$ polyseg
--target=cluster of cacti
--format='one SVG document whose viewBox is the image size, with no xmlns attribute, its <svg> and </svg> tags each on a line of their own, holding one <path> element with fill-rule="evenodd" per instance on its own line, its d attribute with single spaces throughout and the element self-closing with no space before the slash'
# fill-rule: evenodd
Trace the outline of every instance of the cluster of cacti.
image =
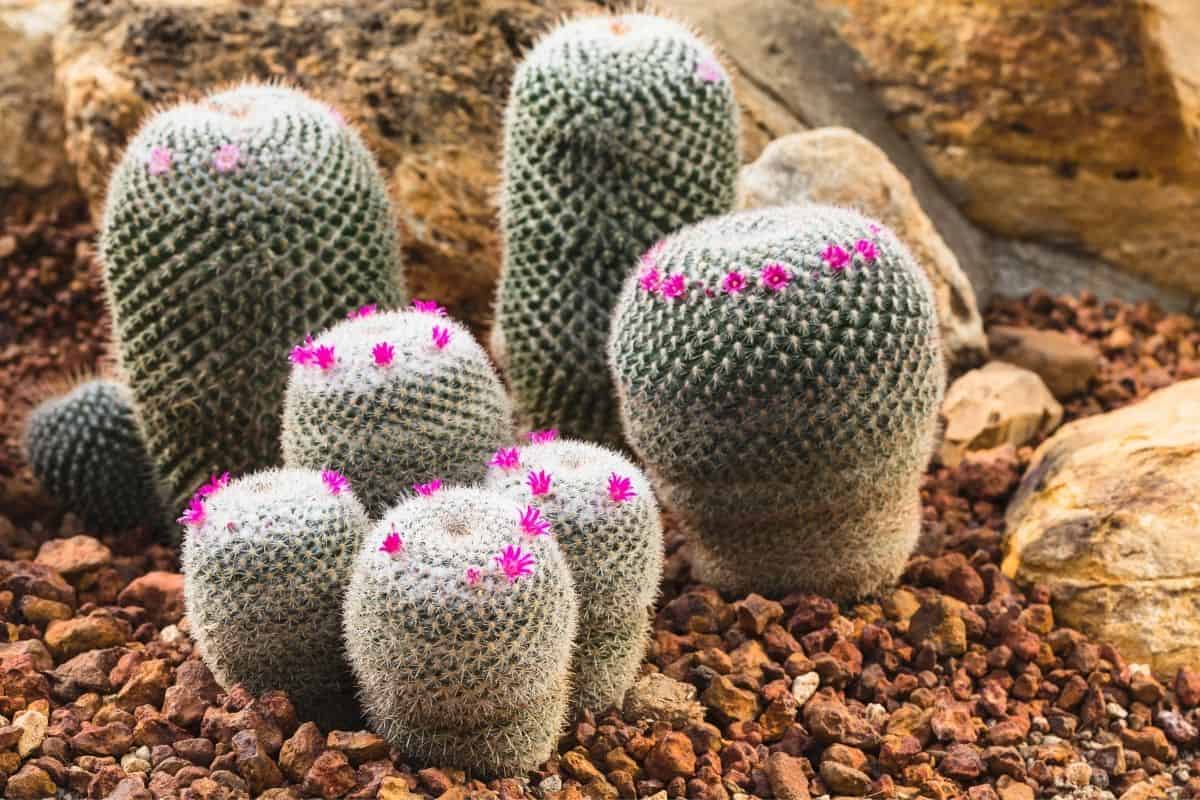
<svg viewBox="0 0 1200 800">
<path fill-rule="evenodd" d="M 599 713 L 620 702 L 637 676 L 650 630 L 649 609 L 657 594 L 662 565 L 662 531 L 658 508 L 649 484 L 642 472 L 624 457 L 597 445 L 562 439 L 501 452 L 494 460 L 486 484 L 516 501 L 534 503 L 549 523 L 572 572 L 579 601 L 579 625 L 572 670 L 575 676 L 574 707 Z"/>
<path fill-rule="evenodd" d="M 354 560 L 370 521 L 341 474 L 295 469 L 261 471 L 230 482 L 228 475 L 213 478 L 196 493 L 180 521 L 187 530 L 182 552 L 187 613 L 193 638 L 216 679 L 225 687 L 241 682 L 253 692 L 284 689 L 302 713 L 316 718 L 325 728 L 354 726 L 357 719 L 353 680 L 344 656 L 341 619 L 343 597 Z"/>
<path fill-rule="evenodd" d="M 182 505 L 193 487 L 219 466 L 241 472 L 279 463 L 280 413 L 288 372 L 286 354 L 294 341 L 343 317 L 346 312 L 372 300 L 393 307 L 405 301 L 396 234 L 384 183 L 364 143 L 333 109 L 299 92 L 276 86 L 245 86 L 173 107 L 152 117 L 130 143 L 110 182 L 100 241 L 107 292 L 113 312 L 118 359 L 133 392 L 149 452 L 170 505 Z"/>
<path fill-rule="evenodd" d="M 577 610 L 570 568 L 538 517 L 502 495 L 475 488 L 451 488 L 406 500 L 390 511 L 367 538 L 355 564 L 344 608 L 347 650 L 361 689 L 361 697 L 375 728 L 408 757 L 421 762 L 463 768 L 482 775 L 512 775 L 531 770 L 551 755 L 566 719 L 571 644 L 575 634 Z"/>
<path fill-rule="evenodd" d="M 153 472 L 126 386 L 107 379 L 91 379 L 54 394 L 33 407 L 26 419 L 23 442 L 27 463 L 45 491 L 76 513 L 88 524 L 111 529 L 124 529 L 142 525 L 156 526 L 161 522 L 163 514 Z"/>
<path fill-rule="evenodd" d="M 356 493 L 372 515 L 379 515 L 413 484 L 432 475 L 451 484 L 476 483 L 484 478 L 486 457 L 513 437 L 510 401 L 484 350 L 463 326 L 447 318 L 436 306 L 418 302 L 416 310 L 377 314 L 369 307 L 292 351 L 293 369 L 285 398 L 282 435 L 283 455 L 287 466 L 339 470 L 352 481 Z"/>
<path fill-rule="evenodd" d="M 543 39 L 517 68 L 506 115 L 501 216 L 505 248 L 492 346 L 512 388 L 519 426 L 558 428 L 569 436 L 619 445 L 621 437 L 611 380 L 603 358 L 611 312 L 627 276 L 643 252 L 666 233 L 732 208 L 739 163 L 737 109 L 728 77 L 709 46 L 676 22 L 642 14 L 586 17 L 569 22 Z"/>
<path fill-rule="evenodd" d="M 919 533 L 918 478 L 931 453 L 944 381 L 943 363 L 932 291 L 924 274 L 893 233 L 855 212 L 816 205 L 746 212 L 695 225 L 667 239 L 627 285 L 615 314 L 609 353 L 629 442 L 644 461 L 663 502 L 676 512 L 693 539 L 693 570 L 698 577 L 732 592 L 808 590 L 843 599 L 869 593 L 896 579 Z"/>
</svg>

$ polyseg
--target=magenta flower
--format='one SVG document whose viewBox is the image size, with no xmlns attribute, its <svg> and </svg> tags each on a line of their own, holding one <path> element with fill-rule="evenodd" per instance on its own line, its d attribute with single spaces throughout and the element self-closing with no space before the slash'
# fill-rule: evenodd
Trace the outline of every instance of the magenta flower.
<svg viewBox="0 0 1200 800">
<path fill-rule="evenodd" d="M 208 482 L 200 487 L 196 493 L 196 497 L 206 498 L 214 494 L 221 489 L 225 488 L 230 483 L 230 472 L 224 472 L 220 476 L 213 474 Z"/>
<path fill-rule="evenodd" d="M 615 472 L 610 475 L 607 485 L 607 489 L 610 499 L 617 503 L 624 503 L 636 496 L 636 492 L 632 488 L 630 478 L 619 476 Z"/>
<path fill-rule="evenodd" d="M 651 265 L 645 265 L 639 273 L 637 278 L 640 289 L 644 292 L 650 294 L 655 294 L 661 289 L 661 276 L 657 268 Z"/>
<path fill-rule="evenodd" d="M 375 366 L 387 366 L 393 363 L 395 352 L 394 347 L 389 343 L 385 342 L 381 342 L 374 345 L 371 351 Z"/>
<path fill-rule="evenodd" d="M 868 226 L 869 231 L 873 236 L 877 236 L 880 234 L 881 230 L 880 226 L 873 223 Z"/>
<path fill-rule="evenodd" d="M 352 319 L 350 320 L 371 316 L 377 313 L 377 304 L 367 304 L 347 313 L 347 319 Z"/>
<path fill-rule="evenodd" d="M 850 262 L 850 256 L 848 252 L 839 245 L 830 243 L 827 247 L 821 254 L 822 259 L 835 271 L 841 271 Z"/>
<path fill-rule="evenodd" d="M 549 493 L 552 480 L 552 477 L 543 470 L 536 472 L 530 472 L 526 478 L 533 496 L 545 495 Z"/>
<path fill-rule="evenodd" d="M 680 273 L 674 273 L 666 278 L 662 284 L 661 293 L 664 298 L 675 298 L 682 297 L 686 291 L 686 279 L 684 275 Z"/>
<path fill-rule="evenodd" d="M 315 358 L 312 335 L 308 335 L 302 345 L 298 345 L 293 348 L 289 356 L 289 360 L 294 364 L 301 365 L 306 365 L 311 363 Z"/>
<path fill-rule="evenodd" d="M 523 552 L 519 546 L 510 545 L 499 555 L 494 557 L 494 560 L 504 573 L 511 584 L 519 578 L 533 575 L 533 566 L 537 563 L 531 554 Z"/>
<path fill-rule="evenodd" d="M 696 76 L 706 83 L 714 83 L 722 81 L 725 77 L 724 72 L 720 64 L 714 59 L 710 57 L 702 58 L 697 64 L 695 71 Z"/>
<path fill-rule="evenodd" d="M 323 345 L 313 349 L 313 359 L 311 363 L 315 363 L 317 367 L 324 371 L 331 369 L 334 365 L 336 361 L 335 347 L 328 345 Z"/>
<path fill-rule="evenodd" d="M 176 521 L 184 526 L 197 527 L 204 523 L 206 514 L 205 506 L 203 497 L 198 494 L 189 501 L 188 506 L 184 512 Z"/>
<path fill-rule="evenodd" d="M 792 279 L 792 274 L 789 268 L 781 262 L 768 262 L 761 268 L 759 279 L 761 284 L 772 292 L 779 292 L 788 285 Z"/>
<path fill-rule="evenodd" d="M 170 171 L 173 159 L 173 155 L 171 151 L 164 147 L 155 146 L 151 150 L 147 161 L 148 165 L 148 171 L 153 175 L 161 175 Z"/>
<path fill-rule="evenodd" d="M 482 576 L 480 569 L 476 567 L 468 567 L 464 573 L 464 578 L 469 585 L 474 586 L 478 584 Z"/>
<path fill-rule="evenodd" d="M 867 262 L 874 262 L 877 257 L 877 249 L 875 244 L 869 240 L 865 239 L 859 239 L 855 244 L 855 249 L 860 256 Z"/>
<path fill-rule="evenodd" d="M 349 481 L 344 475 L 335 470 L 326 470 L 321 473 L 322 480 L 331 494 L 338 495 L 343 491 L 349 489 Z"/>
<path fill-rule="evenodd" d="M 488 464 L 495 467 L 506 470 L 514 469 L 519 466 L 519 453 L 517 448 L 501 448 L 496 451 Z"/>
<path fill-rule="evenodd" d="M 742 273 L 735 270 L 727 273 L 722 280 L 721 285 L 722 291 L 729 294 L 741 293 L 747 286 L 747 277 Z"/>
<path fill-rule="evenodd" d="M 558 439 L 559 433 L 557 429 L 544 429 L 546 430 L 533 431 L 528 434 L 528 438 L 531 444 L 539 444 L 552 442 Z"/>
<path fill-rule="evenodd" d="M 427 301 L 414 299 L 411 304 L 412 309 L 421 313 L 429 313 L 441 317 L 446 316 L 446 310 L 434 301 Z"/>
<path fill-rule="evenodd" d="M 435 479 L 427 483 L 421 484 L 414 484 L 412 488 L 418 495 L 426 497 L 432 496 L 442 488 L 442 481 L 439 479 Z"/>
<path fill-rule="evenodd" d="M 403 552 L 405 547 L 404 541 L 393 525 L 390 532 L 385 538 L 379 550 L 389 555 L 395 555 Z"/>
<path fill-rule="evenodd" d="M 451 338 L 451 330 L 437 325 L 433 326 L 431 335 L 434 346 L 439 350 L 444 349 L 448 344 Z"/>
<path fill-rule="evenodd" d="M 522 530 L 525 534 L 535 537 L 550 534 L 550 525 L 549 521 L 542 519 L 540 509 L 531 505 L 527 505 L 519 518 L 519 523 Z"/>
<path fill-rule="evenodd" d="M 218 148 L 213 157 L 212 161 L 214 169 L 222 173 L 227 173 L 232 171 L 237 168 L 242 155 L 240 149 L 236 144 L 228 143 Z"/>
</svg>

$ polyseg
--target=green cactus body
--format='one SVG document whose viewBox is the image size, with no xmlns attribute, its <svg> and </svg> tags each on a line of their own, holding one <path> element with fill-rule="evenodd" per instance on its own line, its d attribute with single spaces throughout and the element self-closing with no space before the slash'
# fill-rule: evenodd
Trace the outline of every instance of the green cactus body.
<svg viewBox="0 0 1200 800">
<path fill-rule="evenodd" d="M 676 512 L 693 540 L 693 571 L 699 578 L 734 593 L 806 590 L 845 599 L 870 593 L 897 579 L 919 533 L 919 478 L 932 450 L 944 379 L 938 323 L 931 289 L 921 270 L 892 232 L 856 213 L 823 205 L 744 212 L 693 226 L 666 240 L 654 260 L 628 282 L 615 315 L 609 353 L 629 442 L 641 456 L 664 504 Z"/>
<path fill-rule="evenodd" d="M 307 345 L 313 356 L 296 364 L 286 393 L 282 441 L 287 466 L 339 469 L 347 475 L 370 513 L 379 515 L 415 483 L 435 478 L 454 484 L 478 483 L 485 476 L 487 457 L 513 437 L 510 401 L 484 350 L 463 326 L 426 310 L 365 315 L 339 324 Z M 315 356 L 324 346 L 333 359 L 322 365 Z"/>
<path fill-rule="evenodd" d="M 335 474 L 295 469 L 281 469 L 255 473 L 223 486 L 219 480 L 209 484 L 193 501 L 182 521 L 188 530 L 182 549 L 186 609 L 194 637 L 205 662 L 223 687 L 243 682 L 254 693 L 276 689 L 285 690 L 303 715 L 311 715 L 324 728 L 357 725 L 358 711 L 341 635 L 342 604 L 356 552 L 371 522 L 349 488 Z"/>
<path fill-rule="evenodd" d="M 244 86 L 163 111 L 150 119 L 131 142 L 111 179 L 100 242 L 120 361 L 130 385 L 168 504 L 177 508 L 214 469 L 244 472 L 279 463 L 279 420 L 288 373 L 287 350 L 307 332 L 324 328 L 364 303 L 398 306 L 405 301 L 397 242 L 384 183 L 366 146 L 332 109 L 295 90 L 274 86 Z"/>
<path fill-rule="evenodd" d="M 569 567 L 551 536 L 528 534 L 520 522 L 521 508 L 504 495 L 473 488 L 453 488 L 408 500 L 393 508 L 365 541 L 357 559 L 345 606 L 345 633 L 349 656 L 361 689 L 361 699 L 375 728 L 408 758 L 420 763 L 462 768 L 482 777 L 516 775 L 530 771 L 551 755 L 566 719 L 571 644 L 576 631 L 577 605 Z"/>
<path fill-rule="evenodd" d="M 648 15 L 632 14 L 616 17 L 588 17 L 569 22 L 540 41 L 517 70 L 506 116 L 501 218 L 506 248 L 492 346 L 513 390 L 519 427 L 557 427 L 567 435 L 620 446 L 621 434 L 613 390 L 604 359 L 611 312 L 625 280 L 644 251 L 668 232 L 732 208 L 739 162 L 737 112 L 730 82 L 711 49 L 682 25 Z"/>
<path fill-rule="evenodd" d="M 504 466 L 494 459 L 486 485 L 519 502 L 535 504 L 551 523 L 554 537 L 571 568 L 579 602 L 579 625 L 572 671 L 575 675 L 574 706 L 598 713 L 620 703 L 637 676 L 651 628 L 649 610 L 657 594 L 662 570 L 662 530 L 658 508 L 649 483 L 641 471 L 624 457 L 594 444 L 565 440 L 529 445 Z"/>
<path fill-rule="evenodd" d="M 164 513 L 156 488 L 153 472 L 127 387 L 110 380 L 92 378 L 36 405 L 27 416 L 23 442 L 26 458 L 34 475 L 47 493 L 90 525 L 111 529 L 124 529 L 144 525 L 154 526 L 161 523 Z"/>
</svg>

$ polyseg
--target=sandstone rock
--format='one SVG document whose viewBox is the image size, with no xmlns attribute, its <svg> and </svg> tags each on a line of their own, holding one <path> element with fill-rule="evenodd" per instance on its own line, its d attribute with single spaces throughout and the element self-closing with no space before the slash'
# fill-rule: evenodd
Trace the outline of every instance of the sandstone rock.
<svg viewBox="0 0 1200 800">
<path fill-rule="evenodd" d="M 63 620 L 52 621 L 46 630 L 45 641 L 52 654 L 60 661 L 64 661 L 89 650 L 109 648 L 124 644 L 128 637 L 128 624 L 107 616 L 89 616 Z"/>
<path fill-rule="evenodd" d="M 722 675 L 715 678 L 703 695 L 704 702 L 725 722 L 749 721 L 754 719 L 758 711 L 757 696 L 752 692 L 738 687 L 728 678 Z"/>
<path fill-rule="evenodd" d="M 326 749 L 326 741 L 315 723 L 307 722 L 299 726 L 296 731 L 282 746 L 279 757 L 279 764 L 285 774 L 293 781 L 302 782 L 319 755 Z"/>
<path fill-rule="evenodd" d="M 792 134 L 770 143 L 756 161 L 743 169 L 739 178 L 739 205 L 744 208 L 815 202 L 854 208 L 887 224 L 909 248 L 933 284 L 947 357 L 954 365 L 973 366 L 983 361 L 987 354 L 987 343 L 973 288 L 962 271 L 953 252 L 946 245 L 916 199 L 909 182 L 876 145 L 852 130 L 834 127 Z"/>
<path fill-rule="evenodd" d="M 5 668 L 5 663 L 14 661 L 24 656 L 28 657 L 33 667 L 39 670 L 49 670 L 53 668 L 53 660 L 50 653 L 40 639 L 30 639 L 13 642 L 6 642 L 0 643 L 0 668 Z"/>
<path fill-rule="evenodd" d="M 996 326 L 989 329 L 988 338 L 993 358 L 1033 371 L 1041 377 L 1054 396 L 1060 400 L 1086 390 L 1090 380 L 1099 373 L 1101 354 L 1093 345 L 1079 341 L 1062 332 L 1010 326 Z"/>
<path fill-rule="evenodd" d="M 860 797 L 867 794 L 871 782 L 870 777 L 860 770 L 835 761 L 825 760 L 820 764 L 820 774 L 823 782 L 835 793 L 840 795 Z"/>
<path fill-rule="evenodd" d="M 788 755 L 782 752 L 777 752 L 770 755 L 767 761 L 767 778 L 773 794 L 779 800 L 810 800 L 809 778 L 805 768 L 807 764 L 805 759 Z"/>
<path fill-rule="evenodd" d="M 939 457 L 944 465 L 954 467 L 961 461 L 967 451 L 989 449 L 1005 444 L 1019 446 L 1055 430 L 1062 419 L 1063 410 L 1036 373 L 1002 362 L 992 362 L 981 368 L 970 371 L 953 382 L 947 391 L 942 410 L 945 426 Z"/>
<path fill-rule="evenodd" d="M 645 761 L 645 768 L 649 775 L 665 783 L 676 777 L 690 777 L 696 770 L 696 757 L 690 739 L 682 733 L 672 731 L 664 735 L 650 752 Z"/>
<path fill-rule="evenodd" d="M 35 709 L 30 709 L 16 715 L 13 720 L 13 725 L 21 730 L 21 734 L 17 744 L 18 755 L 24 759 L 41 747 L 45 738 L 49 721 L 46 713 Z"/>
<path fill-rule="evenodd" d="M 35 561 L 46 566 L 67 577 L 71 577 L 106 566 L 112 562 L 112 552 L 94 537 L 79 535 L 68 538 L 47 540 L 40 548 Z"/>
<path fill-rule="evenodd" d="M 1068 424 L 1039 448 L 1008 510 L 1003 571 L 1022 582 L 1045 584 L 1050 588 L 1056 621 L 1083 631 L 1096 639 L 1113 643 L 1128 660 L 1149 663 L 1161 678 L 1170 679 L 1178 667 L 1200 662 L 1200 620 L 1195 613 L 1195 599 L 1200 589 L 1200 513 L 1193 500 L 1200 489 L 1200 380 L 1191 380 L 1157 392 L 1138 404 Z"/>
<path fill-rule="evenodd" d="M 652 673 L 641 678 L 627 692 L 623 706 L 623 715 L 630 723 L 644 720 L 668 722 L 678 727 L 683 727 L 690 723 L 703 722 L 705 713 L 703 706 L 698 702 L 696 688 L 691 684 L 675 680 L 660 673 Z"/>
<path fill-rule="evenodd" d="M 389 745 L 382 737 L 367 731 L 332 731 L 327 738 L 326 744 L 328 748 L 344 752 L 352 764 L 357 767 L 365 762 L 387 758 L 389 751 Z"/>
<path fill-rule="evenodd" d="M 180 622 L 184 613 L 183 584 L 183 575 L 179 573 L 153 571 L 139 577 L 128 584 L 119 594 L 117 600 L 120 605 L 132 605 L 144 607 L 154 624 L 160 627 Z"/>
<path fill-rule="evenodd" d="M 316 759 L 306 775 L 303 786 L 305 792 L 323 798 L 334 798 L 345 794 L 356 785 L 355 772 L 345 755 L 339 751 L 327 750 Z"/>
<path fill-rule="evenodd" d="M 56 796 L 56 787 L 53 781 L 45 770 L 33 764 L 26 764 L 14 775 L 8 778 L 5 788 L 5 797 L 11 800 L 43 800 L 43 798 Z"/>
</svg>

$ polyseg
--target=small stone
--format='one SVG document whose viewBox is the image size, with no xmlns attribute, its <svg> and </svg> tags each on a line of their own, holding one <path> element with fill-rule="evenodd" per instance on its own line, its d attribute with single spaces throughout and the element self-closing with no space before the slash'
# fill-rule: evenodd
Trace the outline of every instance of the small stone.
<svg viewBox="0 0 1200 800">
<path fill-rule="evenodd" d="M 1008 363 L 993 361 L 983 367 L 966 373 L 953 382 L 946 393 L 941 413 L 945 421 L 942 443 L 939 452 L 941 462 L 948 467 L 956 467 L 968 451 L 994 448 L 1006 444 L 1018 447 L 1054 431 L 1062 420 L 1063 409 L 1036 373 Z"/>
<path fill-rule="evenodd" d="M 13 668 L 21 669 L 21 666 L 12 666 L 19 663 L 21 659 L 28 658 L 29 666 L 36 670 L 48 670 L 53 669 L 54 664 L 52 656 L 40 639 L 29 639 L 10 642 L 0 643 L 0 668 L 6 669 Z"/>
<path fill-rule="evenodd" d="M 826 786 L 838 794 L 850 796 L 863 796 L 868 792 L 871 782 L 869 776 L 859 770 L 831 760 L 826 760 L 821 763 L 820 770 L 821 777 Z"/>
<path fill-rule="evenodd" d="M 46 628 L 45 642 L 50 651 L 58 661 L 65 661 L 87 651 L 115 647 L 125 643 L 129 633 L 127 625 L 123 625 L 112 617 L 97 615 L 50 622 Z"/>
<path fill-rule="evenodd" d="M 1090 784 L 1092 776 L 1092 769 L 1090 765 L 1083 761 L 1075 761 L 1068 764 L 1065 769 L 1065 775 L 1068 782 L 1077 787 L 1082 788 Z"/>
<path fill-rule="evenodd" d="M 163 659 L 154 659 L 141 663 L 133 676 L 121 689 L 116 698 L 116 705 L 130 711 L 142 705 L 162 706 L 166 690 L 173 680 L 169 662 Z"/>
<path fill-rule="evenodd" d="M 281 785 L 284 781 L 279 768 L 264 750 L 258 739 L 257 733 L 251 729 L 237 733 L 233 738 L 231 744 L 235 755 L 238 772 L 246 782 L 252 795 L 258 795 L 267 789 Z"/>
<path fill-rule="evenodd" d="M 43 564 L 27 561 L 0 561 L 0 589 L 12 592 L 15 598 L 31 595 L 64 603 L 74 608 L 76 601 L 76 594 L 74 589 L 58 572 Z"/>
<path fill-rule="evenodd" d="M 1156 721 L 1172 742 L 1182 745 L 1189 745 L 1194 743 L 1200 735 L 1200 731 L 1181 714 L 1175 711 L 1164 710 L 1159 712 Z"/>
<path fill-rule="evenodd" d="M 623 706 L 623 716 L 628 722 L 651 721 L 667 722 L 677 727 L 685 727 L 690 723 L 698 723 L 704 720 L 705 710 L 697 700 L 696 688 L 692 684 L 678 681 L 660 673 L 652 673 L 639 679 L 626 693 Z"/>
<path fill-rule="evenodd" d="M 996 784 L 996 790 L 1001 800 L 1034 800 L 1035 794 L 1034 789 L 1029 785 L 1011 778 L 1006 775 L 1000 778 Z"/>
<path fill-rule="evenodd" d="M 121 767 L 127 774 L 140 773 L 149 773 L 152 767 L 151 763 L 133 753 L 129 753 L 122 757 L 120 761 Z"/>
<path fill-rule="evenodd" d="M 46 714 L 39 710 L 29 709 L 16 715 L 13 720 L 13 725 L 21 730 L 21 735 L 17 745 L 17 752 L 22 759 L 27 758 L 41 746 L 46 734 L 49 721 Z"/>
<path fill-rule="evenodd" d="M 776 752 L 770 755 L 767 761 L 766 774 L 773 796 L 779 800 L 811 800 L 808 775 L 805 770 L 806 760 L 780 752 Z"/>
<path fill-rule="evenodd" d="M 849 708 L 829 689 L 823 689 L 811 698 L 804 708 L 805 725 L 820 742 L 827 744 L 839 743 L 866 750 L 873 750 L 879 741 L 879 734 L 866 719 L 856 714 Z"/>
<path fill-rule="evenodd" d="M 652 749 L 645 762 L 646 771 L 652 777 L 667 782 L 676 777 L 690 777 L 696 771 L 696 759 L 691 740 L 682 733 L 673 731 L 664 735 Z"/>
<path fill-rule="evenodd" d="M 1178 702 L 1185 708 L 1193 708 L 1200 704 L 1200 671 L 1184 665 L 1177 670 L 1174 688 Z"/>
<path fill-rule="evenodd" d="M 562 755 L 563 766 L 569 775 L 584 784 L 599 779 L 603 779 L 603 775 L 585 754 L 573 749 Z"/>
<path fill-rule="evenodd" d="M 978 749 L 971 745 L 963 744 L 957 744 L 948 748 L 946 754 L 938 764 L 938 770 L 944 775 L 958 781 L 969 782 L 974 780 L 983 774 L 985 767 Z"/>
<path fill-rule="evenodd" d="M 345 754 L 334 750 L 325 750 L 313 763 L 305 777 L 303 784 L 304 791 L 322 798 L 335 798 L 347 793 L 356 786 L 355 772 Z"/>
<path fill-rule="evenodd" d="M 930 721 L 931 729 L 936 737 L 941 741 L 950 741 L 962 743 L 971 743 L 976 741 L 977 735 L 970 706 L 964 703 L 951 702 L 937 703 Z"/>
<path fill-rule="evenodd" d="M 106 800 L 154 800 L 154 796 L 142 783 L 139 779 L 130 777 L 120 781 L 113 790 L 106 798 Z"/>
<path fill-rule="evenodd" d="M 793 681 L 791 690 L 794 697 L 800 706 L 804 706 L 808 701 L 818 690 L 820 683 L 820 677 L 818 673 L 814 672 L 809 672 L 797 676 Z"/>
<path fill-rule="evenodd" d="M 736 687 L 727 676 L 719 676 L 710 683 L 703 696 L 704 702 L 725 722 L 749 721 L 756 718 L 758 711 L 758 702 L 755 693 Z"/>
<path fill-rule="evenodd" d="M 125 722 L 115 721 L 99 726 L 86 722 L 83 730 L 71 738 L 71 746 L 78 752 L 94 755 L 117 757 L 127 752 L 133 744 L 133 737 L 131 728 Z"/>
<path fill-rule="evenodd" d="M 328 735 L 326 744 L 329 749 L 339 750 L 345 753 L 352 764 L 356 767 L 366 762 L 387 758 L 389 751 L 389 746 L 386 741 L 376 734 L 364 731 L 351 732 L 345 731 L 333 731 Z"/>
<path fill-rule="evenodd" d="M 1147 726 L 1139 730 L 1126 728 L 1121 731 L 1122 740 L 1125 747 L 1143 755 L 1152 757 L 1164 762 L 1171 760 L 1174 749 L 1161 729 L 1151 726 Z"/>
<path fill-rule="evenodd" d="M 109 565 L 112 561 L 111 550 L 93 537 L 79 535 L 68 538 L 48 540 L 39 549 L 35 562 L 50 568 L 66 577 L 71 577 Z"/>
<path fill-rule="evenodd" d="M 962 602 L 944 595 L 938 595 L 922 603 L 918 611 L 912 616 L 909 626 L 908 637 L 914 644 L 918 645 L 928 642 L 938 655 L 962 656 L 966 651 L 967 641 L 966 625 L 961 616 Z"/>
<path fill-rule="evenodd" d="M 141 576 L 129 583 L 118 595 L 117 602 L 123 606 L 139 606 L 145 609 L 150 619 L 158 628 L 180 622 L 184 613 L 183 591 L 184 579 L 183 574 L 157 571 L 153 571 Z"/>
<path fill-rule="evenodd" d="M 423 796 L 413 792 L 404 778 L 396 776 L 389 776 L 382 780 L 377 798 L 381 800 L 423 800 Z"/>
<path fill-rule="evenodd" d="M 780 603 L 768 600 L 760 595 L 752 593 L 743 600 L 734 604 L 739 628 L 753 636 L 762 636 L 768 625 L 783 619 L 784 609 Z"/>
<path fill-rule="evenodd" d="M 279 764 L 283 772 L 293 781 L 301 784 L 317 758 L 326 748 L 326 740 L 315 723 L 307 722 L 300 726 L 290 738 L 283 743 L 279 756 Z"/>
<path fill-rule="evenodd" d="M 28 622 L 35 625 L 44 626 L 55 620 L 62 620 L 69 619 L 73 614 L 72 608 L 64 603 L 30 595 L 26 595 L 21 599 L 20 606 L 22 614 Z"/>
<path fill-rule="evenodd" d="M 194 764 L 207 767 L 212 761 L 215 751 L 213 741 L 203 738 L 190 738 L 177 741 L 173 744 L 174 751 L 181 757 Z"/>
<path fill-rule="evenodd" d="M 33 764 L 25 764 L 16 774 L 9 777 L 5 787 L 5 799 L 10 800 L 42 800 L 47 797 L 54 798 L 57 793 L 57 787 L 46 771 Z"/>
</svg>

